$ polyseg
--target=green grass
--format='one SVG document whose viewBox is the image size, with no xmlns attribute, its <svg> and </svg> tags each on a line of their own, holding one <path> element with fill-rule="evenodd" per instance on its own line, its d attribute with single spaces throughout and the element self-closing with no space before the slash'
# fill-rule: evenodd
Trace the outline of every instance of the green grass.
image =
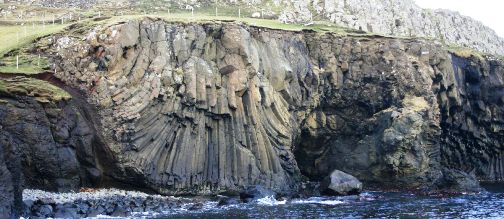
<svg viewBox="0 0 504 219">
<path fill-rule="evenodd" d="M 484 56 L 485 54 L 483 53 L 470 48 L 458 46 L 451 45 L 447 47 L 447 50 L 457 56 L 464 58 L 469 58 L 472 56 L 473 56 L 479 59 L 484 60 L 483 54 Z"/>
<path fill-rule="evenodd" d="M 153 15 L 128 15 L 111 17 L 110 19 L 98 22 L 97 24 L 110 25 L 126 20 L 141 19 L 145 17 L 153 17 L 162 19 L 169 22 L 175 22 L 190 23 L 194 22 L 198 23 L 215 22 L 236 22 L 243 23 L 247 25 L 275 29 L 291 31 L 313 30 L 319 32 L 327 32 L 345 35 L 367 35 L 368 33 L 338 26 L 325 21 L 316 21 L 311 25 L 307 26 L 300 24 L 286 24 L 277 20 L 261 19 L 245 17 L 240 18 L 236 16 L 218 16 L 200 13 L 196 14 L 195 12 L 194 16 L 190 13 L 168 13 Z"/>
<path fill-rule="evenodd" d="M 45 81 L 40 80 L 31 78 L 21 77 L 14 77 L 12 78 L 0 79 L 0 93 L 5 93 L 15 95 L 22 95 L 35 97 L 37 101 L 42 102 L 57 102 L 63 100 L 67 100 L 71 99 L 71 95 L 65 91 Z"/>
<path fill-rule="evenodd" d="M 35 74 L 43 72 L 46 69 L 50 67 L 47 58 L 42 56 L 39 59 L 38 55 L 28 54 L 29 53 L 24 53 L 19 56 L 19 68 L 16 67 L 16 56 L 7 56 L 0 59 L 0 73 L 12 73 L 31 74 Z"/>
<path fill-rule="evenodd" d="M 0 26 L 0 42 L 2 42 L 0 45 L 0 56 L 2 56 L 9 51 L 17 49 L 32 43 L 35 39 L 62 31 L 68 24 L 63 25 L 57 24 L 59 25 L 45 25 L 45 28 L 41 25 L 33 27 L 27 24 L 25 32 L 25 26 L 16 25 L 14 26 Z"/>
<path fill-rule="evenodd" d="M 92 19 L 84 19 L 77 24 L 72 30 L 68 30 L 67 34 L 77 33 L 77 35 L 86 31 L 97 25 L 108 26 L 127 20 L 135 19 L 137 20 L 146 17 L 155 17 L 163 19 L 169 22 L 195 23 L 218 22 L 236 22 L 248 25 L 274 29 L 292 31 L 311 30 L 324 33 L 327 32 L 343 35 L 365 35 L 366 33 L 347 28 L 337 26 L 329 22 L 317 21 L 311 25 L 307 26 L 300 24 L 287 24 L 274 20 L 250 18 L 251 15 L 255 10 L 245 7 L 241 8 L 241 17 L 238 17 L 238 6 L 224 7 L 219 7 L 218 12 L 219 16 L 215 16 L 215 7 L 211 7 L 195 8 L 194 15 L 186 10 L 176 9 L 153 15 L 143 15 L 143 14 L 106 17 L 108 11 L 101 11 L 102 19 L 98 20 Z M 35 74 L 41 72 L 48 67 L 48 62 L 44 57 L 39 61 L 37 55 L 31 55 L 27 48 L 31 46 L 36 39 L 63 31 L 67 27 L 73 24 L 68 22 L 64 25 L 58 24 L 54 25 L 46 23 L 45 27 L 38 21 L 34 28 L 29 21 L 24 27 L 15 23 L 0 23 L 0 43 L 0 63 L 0 72 L 9 73 Z M 89 10 L 82 15 L 92 16 L 97 16 L 97 11 Z M 19 55 L 19 68 L 16 67 L 16 55 Z M 37 18 L 30 18 L 36 21 Z M 44 18 L 39 17 L 39 20 Z"/>
</svg>

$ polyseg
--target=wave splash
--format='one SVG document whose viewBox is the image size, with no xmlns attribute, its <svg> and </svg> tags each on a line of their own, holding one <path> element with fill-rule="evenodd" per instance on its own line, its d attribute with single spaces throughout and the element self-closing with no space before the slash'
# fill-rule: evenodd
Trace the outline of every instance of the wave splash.
<svg viewBox="0 0 504 219">
<path fill-rule="evenodd" d="M 288 202 L 285 200 L 283 200 L 279 201 L 274 198 L 274 196 L 267 196 L 260 199 L 256 200 L 257 204 L 261 205 L 274 206 L 280 205 L 284 205 Z"/>
<path fill-rule="evenodd" d="M 290 202 L 293 204 L 312 204 L 331 205 L 338 205 L 346 203 L 346 202 L 340 200 L 328 199 L 323 198 L 319 197 L 311 197 L 313 198 L 294 200 Z"/>
</svg>

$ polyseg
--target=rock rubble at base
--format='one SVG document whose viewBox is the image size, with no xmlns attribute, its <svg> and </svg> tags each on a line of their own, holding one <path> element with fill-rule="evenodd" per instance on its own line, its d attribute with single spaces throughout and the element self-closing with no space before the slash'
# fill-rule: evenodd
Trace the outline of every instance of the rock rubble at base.
<svg viewBox="0 0 504 219">
<path fill-rule="evenodd" d="M 197 200 L 184 198 L 180 198 L 157 195 L 150 195 L 145 193 L 132 191 L 127 191 L 115 189 L 102 189 L 91 192 L 67 193 L 55 193 L 38 190 L 23 190 L 23 201 L 26 206 L 24 215 L 31 218 L 45 218 L 49 217 L 58 218 L 75 218 L 103 216 L 124 217 L 143 214 L 147 212 L 150 214 L 158 214 L 176 209 L 184 209 L 195 210 L 200 209 L 203 204 Z"/>
<path fill-rule="evenodd" d="M 42 199 L 52 199 L 55 204 L 62 204 L 72 202 L 78 200 L 92 200 L 105 199 L 113 197 L 120 197 L 143 198 L 147 198 L 149 197 L 159 199 L 168 199 L 172 197 L 157 195 L 150 195 L 146 193 L 135 191 L 130 191 L 115 189 L 99 189 L 95 191 L 91 192 L 80 192 L 60 193 L 56 193 L 39 190 L 33 190 L 27 189 L 23 191 L 23 201 L 34 201 Z"/>
</svg>

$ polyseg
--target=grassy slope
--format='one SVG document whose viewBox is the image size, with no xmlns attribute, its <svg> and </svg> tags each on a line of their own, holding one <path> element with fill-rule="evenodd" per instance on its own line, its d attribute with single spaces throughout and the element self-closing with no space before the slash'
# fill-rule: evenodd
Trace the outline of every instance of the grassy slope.
<svg viewBox="0 0 504 219">
<path fill-rule="evenodd" d="M 15 78 L 0 79 L 0 93 L 4 93 L 20 95 L 29 96 L 35 97 L 37 101 L 41 102 L 45 102 L 67 100 L 72 96 L 65 91 L 45 81 L 30 78 L 22 77 L 13 77 Z"/>
<path fill-rule="evenodd" d="M 62 30 L 69 25 L 60 25 L 62 24 L 54 25 L 45 25 L 45 29 L 43 25 L 39 24 L 34 27 L 30 24 L 26 25 L 18 25 L 0 26 L 0 42 L 6 42 L 0 44 L 0 56 L 2 56 L 6 53 L 12 50 L 23 47 L 31 43 L 36 39 L 45 36 L 50 35 L 54 33 L 62 31 Z M 19 35 L 19 40 L 17 39 Z"/>
<path fill-rule="evenodd" d="M 26 26 L 26 33 L 25 30 L 25 26 L 15 25 L 9 25 L 7 26 L 0 26 L 0 50 L 0 68 L 0 72 L 33 74 L 42 72 L 44 68 L 48 66 L 48 61 L 43 56 L 39 59 L 38 55 L 35 55 L 23 52 L 23 48 L 30 47 L 35 40 L 41 37 L 46 36 L 60 32 L 69 25 L 52 25 L 38 26 Z M 19 68 L 16 67 L 16 56 L 19 56 Z"/>
<path fill-rule="evenodd" d="M 277 20 L 261 19 L 245 17 L 238 18 L 237 16 L 222 16 L 218 16 L 206 14 L 194 14 L 194 16 L 190 13 L 160 13 L 153 15 L 133 15 L 115 16 L 108 20 L 103 21 L 99 24 L 109 25 L 130 19 L 140 19 L 144 17 L 156 17 L 172 22 L 181 22 L 186 23 L 197 22 L 201 23 L 210 22 L 240 22 L 248 25 L 282 30 L 292 31 L 311 30 L 319 32 L 327 32 L 344 35 L 366 35 L 367 33 L 358 31 L 348 28 L 342 27 L 323 21 L 316 21 L 311 25 L 307 26 L 300 24 L 287 24 L 280 22 Z"/>
<path fill-rule="evenodd" d="M 455 45 L 450 45 L 452 46 L 448 46 L 447 50 L 452 53 L 460 57 L 465 58 L 469 58 L 472 56 L 473 56 L 481 60 L 484 60 L 484 54 L 480 52 L 470 48 L 457 46 Z"/>
<path fill-rule="evenodd" d="M 43 26 L 41 21 L 45 17 L 31 18 L 30 21 L 23 25 L 17 24 L 13 21 L 0 23 L 0 43 L 0 62 L 0 72 L 11 73 L 16 73 L 33 74 L 41 72 L 47 67 L 47 61 L 43 56 L 40 61 L 37 55 L 31 55 L 21 51 L 29 46 L 38 38 L 63 31 L 70 23 L 63 25 L 59 24 L 53 25 L 48 22 Z M 316 22 L 312 25 L 308 26 L 297 24 L 285 24 L 275 20 L 249 18 L 253 11 L 244 7 L 241 11 L 241 17 L 238 17 L 238 7 L 223 7 L 218 9 L 218 16 L 215 16 L 215 8 L 209 7 L 207 8 L 195 8 L 194 15 L 186 10 L 175 9 L 171 9 L 170 13 L 157 13 L 153 15 L 143 15 L 145 14 L 134 15 L 114 16 L 109 19 L 101 21 L 94 21 L 90 19 L 83 19 L 81 22 L 89 26 L 100 25 L 108 25 L 128 19 L 140 19 L 145 16 L 162 18 L 168 21 L 179 22 L 204 22 L 227 21 L 235 21 L 244 23 L 250 25 L 268 28 L 295 31 L 306 29 L 322 32 L 330 32 L 338 34 L 362 34 L 350 29 L 341 27 L 325 22 Z M 16 68 L 16 55 L 19 55 L 19 68 Z M 88 11 L 85 13 L 97 15 L 97 11 Z M 105 10 L 101 15 L 106 16 L 108 14 Z M 48 12 L 45 18 L 52 17 Z M 36 25 L 32 26 L 32 20 Z"/>
</svg>

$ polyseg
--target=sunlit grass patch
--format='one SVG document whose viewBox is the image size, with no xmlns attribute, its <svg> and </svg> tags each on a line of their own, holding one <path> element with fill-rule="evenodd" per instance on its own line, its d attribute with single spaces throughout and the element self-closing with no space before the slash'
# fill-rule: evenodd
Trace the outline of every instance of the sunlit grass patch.
<svg viewBox="0 0 504 219">
<path fill-rule="evenodd" d="M 17 59 L 16 55 L 9 56 L 5 56 L 2 58 L 0 58 L 0 73 L 12 73 L 31 74 L 35 74 L 40 73 L 44 71 L 50 67 L 47 58 L 43 56 L 39 56 L 35 54 L 30 54 L 24 53 L 19 56 L 19 69 L 16 63 Z"/>
<path fill-rule="evenodd" d="M 480 52 L 470 48 L 458 46 L 450 46 L 446 49 L 448 49 L 448 51 L 456 55 L 457 56 L 464 58 L 469 58 L 472 56 L 473 56 L 482 60 L 484 60 L 483 53 Z"/>
<path fill-rule="evenodd" d="M 4 26 L 0 26 L 0 56 L 2 56 L 6 53 L 12 50 L 20 48 L 27 45 L 31 43 L 38 38 L 60 32 L 69 25 L 67 24 L 62 25 L 60 24 L 55 25 L 49 24 L 44 26 L 39 24 L 34 27 L 30 24 L 26 24 L 24 25 Z"/>
<path fill-rule="evenodd" d="M 14 95 L 18 95 L 31 96 L 36 98 L 40 102 L 48 102 L 53 101 L 57 102 L 63 100 L 67 100 L 71 99 L 71 95 L 66 92 L 60 88 L 49 83 L 48 82 L 36 79 L 23 77 L 14 77 L 12 78 L 0 79 L 0 93 L 4 93 Z"/>
</svg>

